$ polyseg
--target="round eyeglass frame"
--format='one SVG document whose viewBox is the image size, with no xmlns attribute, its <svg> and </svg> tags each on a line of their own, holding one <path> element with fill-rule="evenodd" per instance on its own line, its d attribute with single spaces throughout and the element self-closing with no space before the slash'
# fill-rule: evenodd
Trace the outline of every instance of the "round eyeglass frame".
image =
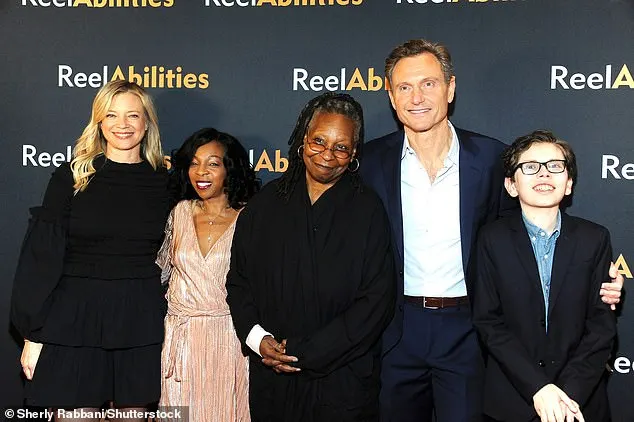
<svg viewBox="0 0 634 422">
<path fill-rule="evenodd" d="M 306 140 L 309 149 L 317 154 L 321 154 L 327 150 L 330 150 L 335 157 L 339 159 L 349 159 L 353 152 L 349 150 L 345 151 L 336 149 L 335 146 L 329 148 L 324 145 L 317 144 L 317 143 Z"/>
</svg>

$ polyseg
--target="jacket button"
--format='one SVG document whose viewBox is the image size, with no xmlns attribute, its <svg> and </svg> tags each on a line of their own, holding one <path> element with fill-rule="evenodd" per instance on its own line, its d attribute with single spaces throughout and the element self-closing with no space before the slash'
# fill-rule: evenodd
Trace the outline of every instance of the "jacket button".
<svg viewBox="0 0 634 422">
<path fill-rule="evenodd" d="M 545 362 L 542 360 L 541 359 L 538 363 L 539 366 L 541 367 L 545 367 Z"/>
<path fill-rule="evenodd" d="M 404 308 L 403 305 L 399 305 L 398 307 L 399 311 L 401 311 L 402 312 Z"/>
<path fill-rule="evenodd" d="M 543 327 L 547 326 L 546 325 L 545 320 L 543 319 L 540 320 L 540 325 Z"/>
<path fill-rule="evenodd" d="M 400 272 L 399 270 L 399 275 L 402 277 L 404 274 L 405 273 L 401 270 Z"/>
</svg>

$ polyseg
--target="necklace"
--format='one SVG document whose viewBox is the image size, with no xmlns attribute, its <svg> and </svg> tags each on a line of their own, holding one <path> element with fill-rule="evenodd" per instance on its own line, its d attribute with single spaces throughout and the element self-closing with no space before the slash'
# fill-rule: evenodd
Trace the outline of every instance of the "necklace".
<svg viewBox="0 0 634 422">
<path fill-rule="evenodd" d="M 212 239 L 212 227 L 223 212 L 224 208 L 221 208 L 221 209 L 216 216 L 212 219 L 210 214 L 207 211 L 204 202 L 200 201 L 200 206 L 203 211 L 203 213 L 207 216 L 208 220 L 209 229 L 207 239 L 208 247 L 211 247 Z"/>
</svg>

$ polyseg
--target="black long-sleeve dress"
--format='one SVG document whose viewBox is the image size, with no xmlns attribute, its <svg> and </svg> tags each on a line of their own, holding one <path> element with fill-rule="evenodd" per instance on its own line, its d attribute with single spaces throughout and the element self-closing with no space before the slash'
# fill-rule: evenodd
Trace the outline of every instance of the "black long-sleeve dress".
<svg viewBox="0 0 634 422">
<path fill-rule="evenodd" d="M 99 406 L 110 399 L 120 404 L 141 406 L 158 400 L 160 393 L 160 355 L 163 336 L 163 319 L 166 307 L 160 282 L 160 269 L 154 264 L 169 210 L 167 172 L 163 169 L 156 171 L 146 162 L 125 165 L 99 157 L 95 161 L 96 172 L 85 191 L 73 194 L 73 180 L 69 165 L 65 163 L 55 171 L 48 185 L 42 206 L 31 210 L 32 215 L 23 244 L 14 283 L 11 308 L 12 322 L 24 338 L 44 344 L 31 381 L 27 381 L 25 390 L 26 404 L 49 407 L 73 407 Z"/>
<path fill-rule="evenodd" d="M 287 202 L 276 194 L 276 182 L 271 183 L 252 199 L 239 217 L 234 236 L 230 269 L 227 279 L 228 301 L 238 336 L 243 343 L 254 325 L 259 324 L 279 340 L 288 339 L 287 354 L 299 357 L 300 373 L 278 375 L 261 363 L 259 356 L 250 351 L 250 393 L 251 413 L 253 421 L 367 421 L 378 420 L 380 337 L 393 314 L 396 275 L 390 243 L 389 224 L 381 201 L 369 188 L 359 189 L 354 186 L 350 175 L 346 174 L 311 206 L 304 179 L 300 181 Z"/>
</svg>

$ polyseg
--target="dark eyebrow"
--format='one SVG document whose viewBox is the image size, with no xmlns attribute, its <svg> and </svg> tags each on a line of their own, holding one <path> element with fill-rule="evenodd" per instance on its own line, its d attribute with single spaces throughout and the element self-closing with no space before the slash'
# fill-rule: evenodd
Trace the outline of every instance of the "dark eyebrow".
<svg viewBox="0 0 634 422">
<path fill-rule="evenodd" d="M 201 157 L 197 155 L 195 155 L 191 158 L 194 159 L 202 160 L 206 159 L 213 158 L 223 159 L 223 157 L 215 154 L 210 154 L 212 155 L 208 155 L 205 157 Z"/>
</svg>

